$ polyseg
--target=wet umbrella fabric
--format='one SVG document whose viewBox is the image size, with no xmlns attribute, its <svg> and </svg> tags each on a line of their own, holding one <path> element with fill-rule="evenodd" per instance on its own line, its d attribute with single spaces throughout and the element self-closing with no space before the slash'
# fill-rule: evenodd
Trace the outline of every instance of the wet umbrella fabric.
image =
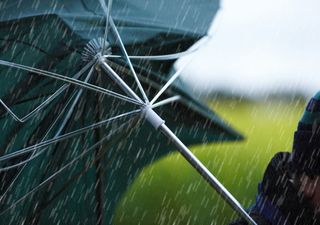
<svg viewBox="0 0 320 225">
<path fill-rule="evenodd" d="M 136 115 L 140 106 L 134 101 L 124 98 L 124 93 L 101 71 L 92 70 L 92 62 L 83 60 L 83 50 L 89 41 L 104 36 L 105 17 L 98 1 L 18 1 L 9 1 L 0 5 L 0 40 L 1 58 L 0 94 L 2 101 L 0 128 L 2 132 L 0 139 L 0 155 L 5 156 L 25 147 L 34 145 L 104 121 L 86 132 L 42 148 L 30 148 L 28 152 L 1 162 L 1 169 L 21 163 L 21 165 L 1 172 L 1 223 L 12 224 L 20 224 L 23 220 L 27 224 L 43 224 L 47 223 L 62 224 L 107 224 L 111 223 L 115 205 L 127 187 L 142 168 L 174 149 L 162 137 L 152 132 L 153 128 Z M 185 51 L 205 34 L 218 7 L 218 2 L 214 1 L 176 1 L 151 1 L 146 6 L 145 1 L 135 0 L 133 1 L 114 1 L 112 8 L 112 15 L 129 55 L 165 55 Z M 206 107 L 193 98 L 181 81 L 177 80 L 174 85 L 161 96 L 161 100 L 174 96 L 176 101 L 156 109 L 166 120 L 168 126 L 176 128 L 177 135 L 187 144 L 215 141 L 240 139 L 240 135 L 230 128 Z M 148 96 L 154 96 L 174 72 L 172 69 L 173 61 L 151 61 L 144 59 L 135 59 L 134 66 Z M 19 64 L 67 76 L 91 85 L 84 88 L 55 79 L 36 75 L 37 71 L 27 71 L 28 67 L 17 69 Z M 109 63 L 128 84 L 136 84 L 122 58 L 110 58 Z M 121 56 L 121 49 L 115 37 L 110 35 L 108 40 L 111 45 L 112 54 Z M 45 108 L 35 111 L 35 116 L 21 118 L 49 99 Z M 10 110 L 21 119 L 10 117 L 6 111 Z M 136 85 L 132 85 L 134 91 L 140 88 Z M 30 157 L 35 158 L 24 164 Z M 98 86 L 100 91 L 92 91 Z M 102 90 L 113 90 L 106 93 Z"/>
</svg>

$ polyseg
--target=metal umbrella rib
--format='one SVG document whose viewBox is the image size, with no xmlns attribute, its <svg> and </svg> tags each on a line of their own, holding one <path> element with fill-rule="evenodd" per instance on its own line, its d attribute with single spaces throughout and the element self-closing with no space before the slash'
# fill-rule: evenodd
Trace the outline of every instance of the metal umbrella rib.
<svg viewBox="0 0 320 225">
<path fill-rule="evenodd" d="M 56 179 L 58 175 L 76 162 L 83 157 L 107 140 L 117 131 L 122 129 L 127 126 L 132 119 L 127 122 L 123 124 L 116 129 L 112 130 L 110 134 L 104 137 L 96 143 L 88 148 L 83 150 L 82 153 L 71 161 L 66 164 L 53 174 L 31 190 L 22 197 L 16 201 L 7 208 L 3 209 L 5 210 L 0 211 L 0 215 L 2 215 L 13 208 L 18 204 L 22 203 L 25 199 L 42 188 L 47 185 L 55 179 Z M 3 199 L 0 199 L 0 203 L 1 201 Z"/>
<path fill-rule="evenodd" d="M 103 126 L 118 119 L 135 114 L 136 114 L 142 110 L 139 109 L 137 110 L 133 110 L 133 111 L 118 115 L 114 117 L 103 120 L 97 123 L 82 128 L 56 137 L 28 147 L 24 148 L 23 149 L 14 151 L 15 152 L 0 157 L 0 161 L 2 161 L 10 159 L 27 153 L 32 152 L 38 149 L 43 148 L 56 143 L 67 139 L 91 130 L 101 126 Z M 0 171 L 4 169 L 2 168 L 1 167 Z"/>
<path fill-rule="evenodd" d="M 98 86 L 94 85 L 72 78 L 55 73 L 50 72 L 41 70 L 34 68 L 18 64 L 2 60 L 0 60 L 0 65 L 3 65 L 27 71 L 32 72 L 35 74 L 44 76 L 52 78 L 61 81 L 69 83 L 74 85 L 101 93 L 126 101 L 127 101 L 138 105 L 142 103 L 138 101 L 127 97 L 109 90 L 107 90 Z"/>
</svg>

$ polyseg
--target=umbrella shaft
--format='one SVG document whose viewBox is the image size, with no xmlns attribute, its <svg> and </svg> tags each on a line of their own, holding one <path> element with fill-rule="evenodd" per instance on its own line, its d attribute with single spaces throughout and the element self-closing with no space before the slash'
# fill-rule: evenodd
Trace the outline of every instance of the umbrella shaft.
<svg viewBox="0 0 320 225">
<path fill-rule="evenodd" d="M 175 145 L 178 149 L 178 150 L 184 157 L 200 174 L 218 193 L 221 196 L 229 203 L 229 205 L 233 207 L 249 224 L 253 225 L 257 225 L 255 222 L 248 214 L 243 208 L 240 204 L 217 179 L 191 152 L 179 139 L 167 126 L 163 123 L 159 128 L 163 134 L 165 134 Z"/>
<path fill-rule="evenodd" d="M 153 111 L 150 105 L 146 105 L 143 110 L 145 117 L 156 129 L 160 129 L 176 146 L 178 150 L 185 158 L 215 190 L 236 210 L 249 224 L 253 225 L 257 225 L 254 221 L 246 212 L 239 203 L 228 191 L 213 175 L 193 154 L 165 124 L 158 114 Z M 101 57 L 100 62 L 100 66 L 128 95 L 140 102 L 142 101 L 134 92 L 110 66 Z"/>
<path fill-rule="evenodd" d="M 113 81 L 119 85 L 119 87 L 131 97 L 136 100 L 140 102 L 142 102 L 142 101 L 139 97 L 139 96 L 135 94 L 135 93 L 122 79 L 106 62 L 102 59 L 100 61 L 100 66 L 109 76 Z"/>
</svg>

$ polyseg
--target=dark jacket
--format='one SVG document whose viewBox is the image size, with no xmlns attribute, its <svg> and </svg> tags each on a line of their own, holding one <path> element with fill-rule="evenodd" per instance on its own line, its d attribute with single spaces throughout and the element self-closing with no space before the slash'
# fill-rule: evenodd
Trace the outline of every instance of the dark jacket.
<svg viewBox="0 0 320 225">
<path fill-rule="evenodd" d="M 290 153 L 277 153 L 270 162 L 266 170 L 262 181 L 259 185 L 258 194 L 255 205 L 251 207 L 248 211 L 252 218 L 256 221 L 258 225 L 320 225 L 320 217 L 314 214 L 314 210 L 309 201 L 298 193 L 297 184 L 294 184 L 292 177 L 290 161 Z M 248 224 L 245 220 L 240 220 L 229 224 L 232 225 L 246 225 Z"/>
</svg>

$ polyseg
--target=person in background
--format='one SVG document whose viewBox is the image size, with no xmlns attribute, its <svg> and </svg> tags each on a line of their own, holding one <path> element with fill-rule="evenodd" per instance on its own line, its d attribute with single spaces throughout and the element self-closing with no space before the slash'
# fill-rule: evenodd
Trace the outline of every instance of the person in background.
<svg viewBox="0 0 320 225">
<path fill-rule="evenodd" d="M 256 199 L 256 203 L 248 210 L 249 213 L 258 225 L 320 225 L 320 92 L 318 92 L 309 102 L 299 123 L 294 136 L 293 148 L 292 153 L 282 152 L 277 153 L 272 159 L 268 165 L 262 181 L 258 186 L 258 195 Z M 248 223 L 243 220 L 239 220 L 229 225 L 247 225 Z"/>
</svg>

